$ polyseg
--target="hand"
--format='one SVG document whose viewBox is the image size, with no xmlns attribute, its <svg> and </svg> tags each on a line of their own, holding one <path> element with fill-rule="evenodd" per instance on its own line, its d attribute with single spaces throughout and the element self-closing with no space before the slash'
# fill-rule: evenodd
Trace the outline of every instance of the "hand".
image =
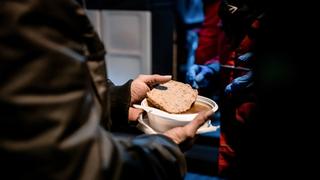
<svg viewBox="0 0 320 180">
<path fill-rule="evenodd" d="M 142 109 L 132 108 L 134 107 L 129 107 L 128 118 L 128 120 L 132 122 L 137 121 L 141 113 L 142 115 L 143 111 Z"/>
<path fill-rule="evenodd" d="M 166 136 L 170 138 L 177 144 L 179 144 L 186 141 L 191 139 L 195 136 L 198 129 L 213 115 L 213 111 L 209 110 L 211 111 L 206 111 L 200 112 L 198 116 L 192 121 L 186 125 L 182 127 L 177 127 L 169 130 L 163 133 Z"/>
<path fill-rule="evenodd" d="M 146 94 L 154 85 L 164 83 L 169 81 L 170 79 L 171 81 L 172 76 L 169 75 L 165 76 L 158 75 L 154 74 L 156 75 L 139 75 L 138 78 L 133 81 L 131 85 L 131 104 L 139 102 L 145 98 L 146 96 Z"/>
<path fill-rule="evenodd" d="M 186 75 L 187 77 L 186 79 L 189 84 L 194 88 L 203 88 L 208 86 L 210 82 L 210 78 L 214 75 L 213 74 L 219 71 L 220 67 L 219 63 L 211 63 L 213 64 L 203 65 L 199 65 L 195 64 L 191 66 Z"/>
<path fill-rule="evenodd" d="M 186 79 L 187 81 L 192 87 L 197 89 L 198 88 L 205 87 L 209 84 L 209 80 L 208 79 L 213 73 L 213 71 L 211 69 L 204 65 L 199 65 L 195 64 L 191 66 L 186 75 Z"/>
<path fill-rule="evenodd" d="M 229 94 L 230 93 L 234 93 L 242 89 L 248 88 L 248 87 L 252 86 L 253 83 L 252 78 L 252 73 L 250 70 L 248 73 L 242 76 L 235 78 L 231 83 L 226 86 L 225 91 L 225 92 Z"/>
<path fill-rule="evenodd" d="M 139 75 L 138 78 L 133 81 L 131 85 L 131 105 L 135 103 L 139 102 L 144 98 L 145 98 L 147 92 L 150 91 L 150 88 L 155 85 L 157 84 L 164 83 L 170 80 L 171 80 L 172 77 L 169 75 L 170 76 L 152 75 Z M 131 107 L 129 108 L 128 119 L 131 121 L 136 121 L 139 117 L 143 110 Z"/>
<path fill-rule="evenodd" d="M 252 52 L 248 52 L 246 53 L 245 53 L 239 56 L 238 59 L 238 60 L 242 62 L 246 62 L 250 60 L 253 56 L 253 53 Z"/>
</svg>

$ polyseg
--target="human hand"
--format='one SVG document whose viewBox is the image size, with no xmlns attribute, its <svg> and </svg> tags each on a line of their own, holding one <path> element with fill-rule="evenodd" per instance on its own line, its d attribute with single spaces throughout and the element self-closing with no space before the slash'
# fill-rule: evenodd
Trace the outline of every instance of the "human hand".
<svg viewBox="0 0 320 180">
<path fill-rule="evenodd" d="M 212 77 L 214 73 L 219 71 L 220 67 L 219 63 L 211 63 L 213 64 L 203 65 L 199 65 L 195 64 L 191 66 L 186 75 L 186 79 L 189 84 L 194 88 L 203 88 L 208 86 L 210 82 L 210 78 Z"/>
<path fill-rule="evenodd" d="M 242 89 L 250 87 L 253 84 L 252 73 L 250 70 L 248 73 L 242 76 L 235 78 L 231 83 L 226 86 L 225 91 L 227 94 L 232 93 L 234 93 Z"/>
<path fill-rule="evenodd" d="M 135 103 L 140 102 L 144 97 L 145 99 L 146 94 L 154 85 L 167 82 L 167 81 L 171 80 L 172 76 L 171 75 L 163 76 L 155 74 L 156 75 L 139 75 L 131 84 L 131 105 Z M 131 121 L 136 121 L 139 117 L 139 115 L 144 111 L 142 110 L 131 107 L 129 108 L 128 119 Z"/>
<path fill-rule="evenodd" d="M 191 140 L 195 136 L 198 129 L 213 115 L 213 111 L 209 110 L 211 111 L 204 111 L 200 112 L 198 116 L 192 121 L 186 125 L 182 127 L 178 127 L 168 130 L 162 134 L 170 138 L 177 144 L 179 144 L 188 140 Z"/>
<path fill-rule="evenodd" d="M 141 113 L 142 115 L 143 111 L 142 109 L 132 108 L 134 107 L 129 107 L 128 118 L 129 121 L 133 122 L 137 121 Z"/>
<path fill-rule="evenodd" d="M 253 56 L 253 53 L 252 52 L 249 52 L 245 53 L 239 56 L 238 59 L 240 62 L 246 62 L 250 60 Z"/>
<path fill-rule="evenodd" d="M 138 102 L 139 102 L 144 98 L 146 97 L 146 94 L 154 85 L 164 83 L 169 81 L 172 77 L 173 76 L 169 75 L 164 76 L 155 74 L 153 75 L 140 75 L 132 82 L 131 87 L 131 104 Z"/>
</svg>

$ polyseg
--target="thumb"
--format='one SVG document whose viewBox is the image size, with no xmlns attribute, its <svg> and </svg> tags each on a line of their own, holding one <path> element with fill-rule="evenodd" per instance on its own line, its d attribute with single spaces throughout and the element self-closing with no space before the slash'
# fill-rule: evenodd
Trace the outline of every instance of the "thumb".
<svg viewBox="0 0 320 180">
<path fill-rule="evenodd" d="M 199 82 L 212 75 L 213 74 L 213 70 L 206 66 L 202 66 L 201 70 L 198 74 L 195 79 L 196 79 L 197 82 Z"/>
<path fill-rule="evenodd" d="M 142 109 L 138 109 L 130 107 L 129 109 L 128 118 L 129 121 L 137 121 L 140 115 L 141 113 L 142 115 L 143 111 Z"/>
<path fill-rule="evenodd" d="M 205 71 L 201 71 L 196 75 L 195 79 L 197 82 L 201 82 L 205 77 L 206 73 Z"/>
<path fill-rule="evenodd" d="M 156 74 L 152 75 L 148 75 L 144 76 L 144 77 L 143 81 L 149 86 L 153 86 L 157 84 L 161 84 L 169 81 L 173 78 L 172 77 L 171 75 L 161 75 Z"/>
<path fill-rule="evenodd" d="M 184 127 L 184 128 L 188 129 L 185 131 L 188 132 L 192 134 L 195 134 L 200 127 L 208 120 L 209 120 L 212 115 L 213 115 L 214 111 L 210 110 L 208 111 L 203 111 L 198 114 L 193 121 L 192 121 Z"/>
</svg>

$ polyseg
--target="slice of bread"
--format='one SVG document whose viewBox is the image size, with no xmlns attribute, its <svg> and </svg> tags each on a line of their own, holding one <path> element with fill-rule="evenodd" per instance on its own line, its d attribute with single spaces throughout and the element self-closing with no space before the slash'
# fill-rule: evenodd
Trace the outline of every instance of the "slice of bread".
<svg viewBox="0 0 320 180">
<path fill-rule="evenodd" d="M 168 82 L 163 84 L 158 85 L 152 89 L 152 90 L 147 93 L 147 97 L 148 103 L 155 107 L 167 112 L 176 114 L 184 112 L 190 109 L 193 104 L 195 101 L 198 95 L 198 91 L 192 88 L 189 84 L 185 84 L 177 81 L 172 80 Z"/>
</svg>

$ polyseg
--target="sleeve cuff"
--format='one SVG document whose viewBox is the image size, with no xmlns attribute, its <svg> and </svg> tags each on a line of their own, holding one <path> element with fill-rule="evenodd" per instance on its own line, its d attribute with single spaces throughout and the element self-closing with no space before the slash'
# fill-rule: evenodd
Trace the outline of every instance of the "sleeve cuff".
<svg viewBox="0 0 320 180">
<path fill-rule="evenodd" d="M 130 105 L 131 96 L 131 92 L 130 88 L 131 86 L 132 80 L 130 80 L 121 86 L 114 86 L 110 88 L 110 92 L 109 96 L 111 100 L 110 103 L 110 116 L 112 121 L 112 125 L 111 130 L 114 130 L 121 129 L 122 126 L 128 126 L 128 113 Z"/>
</svg>

